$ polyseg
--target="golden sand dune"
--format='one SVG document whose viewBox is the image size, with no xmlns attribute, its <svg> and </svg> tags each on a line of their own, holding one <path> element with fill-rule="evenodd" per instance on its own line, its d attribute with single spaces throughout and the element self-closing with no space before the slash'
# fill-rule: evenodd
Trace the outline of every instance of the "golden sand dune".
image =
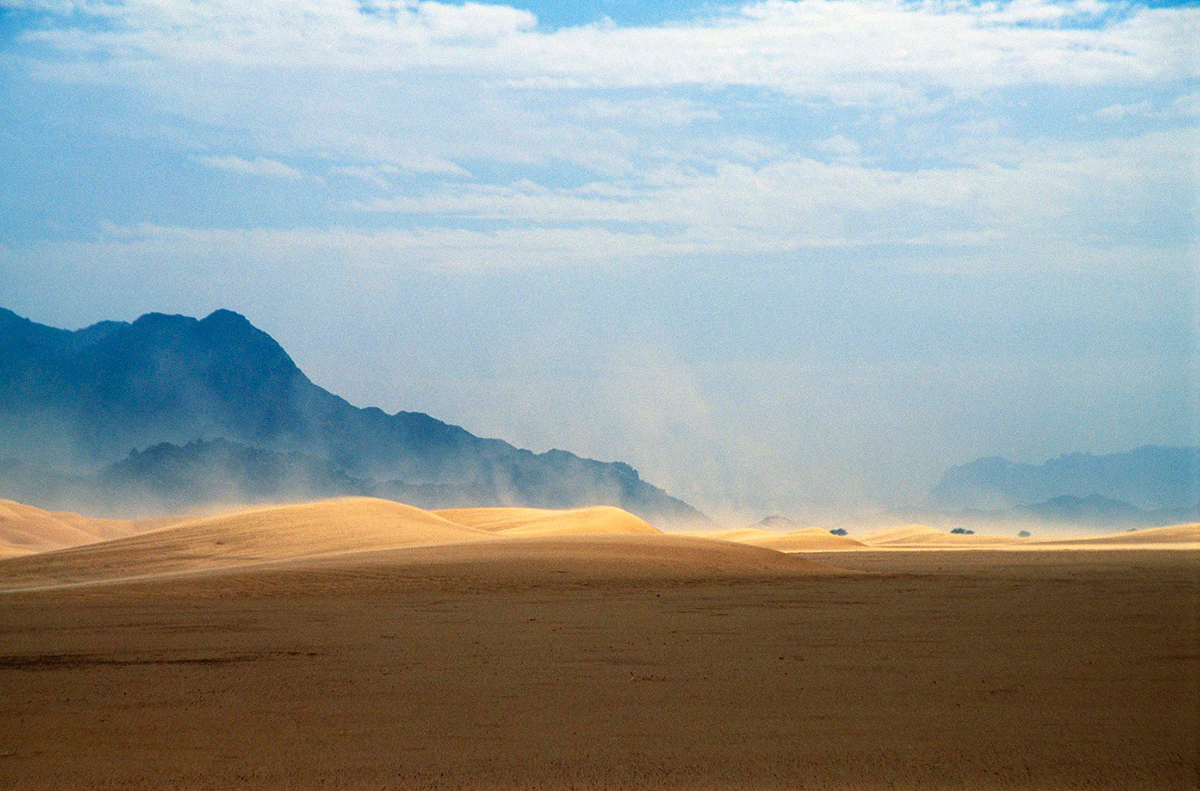
<svg viewBox="0 0 1200 791">
<path fill-rule="evenodd" d="M 1078 538 L 1044 539 L 1028 542 L 1037 545 L 1053 544 L 1085 547 L 1117 545 L 1122 546 L 1189 545 L 1200 545 L 1200 523 L 1190 523 L 1170 526 L 1135 530 L 1111 535 Z"/>
<path fill-rule="evenodd" d="M 60 549 L 131 535 L 178 522 L 178 518 L 146 520 L 94 519 L 70 512 L 52 512 L 9 500 L 0 499 L 0 557 Z"/>
<path fill-rule="evenodd" d="M 834 535 L 824 528 L 814 527 L 782 534 L 775 534 L 763 537 L 752 537 L 741 539 L 742 542 L 783 552 L 791 552 L 821 550 L 855 549 L 866 547 L 863 543 L 847 536 Z"/>
<path fill-rule="evenodd" d="M 846 549 L 864 548 L 864 544 L 852 538 L 834 535 L 824 528 L 812 527 L 786 533 L 775 532 L 754 527 L 747 527 L 720 531 L 692 532 L 684 534 L 701 538 L 730 541 L 771 549 L 782 552 L 820 551 Z"/>
<path fill-rule="evenodd" d="M 484 585 L 509 582 L 629 579 L 692 579 L 830 573 L 832 568 L 765 548 L 730 542 L 666 535 L 629 513 L 610 507 L 557 511 L 530 509 L 470 509 L 435 513 L 380 499 L 349 498 L 305 504 L 269 507 L 187 521 L 160 529 L 74 548 L 0 560 L 0 591 L 110 581 L 157 585 L 210 586 L 218 579 L 248 593 L 257 589 L 250 579 L 272 579 L 271 590 L 277 590 L 279 580 L 304 580 L 297 590 L 374 584 L 380 580 L 403 580 L 403 585 L 454 578 Z"/>
<path fill-rule="evenodd" d="M 882 530 L 865 537 L 861 542 L 868 546 L 897 547 L 925 547 L 929 548 L 946 547 L 990 546 L 1018 543 L 1024 539 L 1014 537 L 974 534 L 955 534 L 943 531 L 925 525 L 913 524 Z"/>
<path fill-rule="evenodd" d="M 740 528 L 714 531 L 692 532 L 686 534 L 699 537 L 731 541 L 744 541 L 753 539 L 774 537 L 782 534 L 776 532 L 754 527 Z"/>
<path fill-rule="evenodd" d="M 136 590 L 153 593 L 253 596 L 257 595 L 394 593 L 432 588 L 486 590 L 573 586 L 591 588 L 615 582 L 669 583 L 722 580 L 779 579 L 853 573 L 816 561 L 757 547 L 664 534 L 610 535 L 522 536 L 483 541 L 320 556 L 252 566 L 227 567 L 194 574 L 150 577 L 130 582 Z"/>
<path fill-rule="evenodd" d="M 482 508 L 438 510 L 431 513 L 458 524 L 508 536 L 594 535 L 607 534 L 661 534 L 659 530 L 633 514 L 613 506 L 598 506 L 568 510 L 555 510 L 528 508 Z"/>
<path fill-rule="evenodd" d="M 426 511 L 390 501 L 367 498 L 349 498 L 312 503 L 261 508 L 188 521 L 143 533 L 63 550 L 11 558 L 0 564 L 0 586 L 11 588 L 199 571 L 215 568 L 362 551 L 497 539 L 487 532 L 450 522 Z"/>
</svg>

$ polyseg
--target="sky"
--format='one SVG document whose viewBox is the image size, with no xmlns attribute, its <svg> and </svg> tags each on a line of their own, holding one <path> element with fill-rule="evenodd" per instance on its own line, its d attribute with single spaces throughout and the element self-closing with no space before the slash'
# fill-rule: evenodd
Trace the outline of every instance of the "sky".
<svg viewBox="0 0 1200 791">
<path fill-rule="evenodd" d="M 1200 444 L 1200 246 L 1200 6 L 1195 4 L 1020 0 L 987 3 L 868 0 L 460 3 L 389 0 L 0 0 L 0 304 L 40 322 L 69 328 L 156 311 L 201 316 L 221 307 L 237 310 L 275 337 L 314 381 L 359 405 L 419 411 L 538 452 L 554 447 L 635 465 L 646 478 L 721 518 L 840 513 L 919 503 L 946 467 L 993 454 L 1031 462 L 1069 452 L 1116 452 L 1144 444 Z"/>
</svg>

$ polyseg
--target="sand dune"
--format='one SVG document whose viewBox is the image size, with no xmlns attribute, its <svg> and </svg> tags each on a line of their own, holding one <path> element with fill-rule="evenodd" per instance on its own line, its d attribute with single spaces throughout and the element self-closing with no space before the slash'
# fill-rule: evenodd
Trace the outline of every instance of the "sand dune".
<svg viewBox="0 0 1200 791">
<path fill-rule="evenodd" d="M 250 566 L 227 567 L 183 575 L 164 575 L 128 581 L 109 589 L 114 596 L 134 593 L 180 596 L 227 596 L 380 594 L 390 596 L 418 590 L 506 590 L 571 586 L 594 590 L 621 583 L 667 583 L 775 579 L 854 573 L 817 561 L 757 547 L 663 534 L 617 535 L 524 536 L 482 541 L 318 556 Z"/>
<path fill-rule="evenodd" d="M 753 539 L 775 537 L 783 534 L 776 532 L 754 527 L 745 527 L 725 530 L 694 532 L 686 533 L 698 537 L 732 541 L 743 541 Z"/>
<path fill-rule="evenodd" d="M 944 547 L 995 546 L 1018 543 L 1024 540 L 1015 537 L 975 534 L 955 534 L 939 530 L 925 525 L 914 524 L 881 530 L 862 539 L 862 543 L 869 546 L 888 547 L 924 547 L 929 548 Z"/>
<path fill-rule="evenodd" d="M 0 499 L 0 557 L 55 550 L 131 535 L 179 522 L 179 518 L 145 520 L 94 519 L 70 512 L 52 512 L 10 500 Z"/>
<path fill-rule="evenodd" d="M 368 498 L 350 498 L 312 503 L 262 508 L 183 522 L 156 530 L 69 549 L 11 558 L 0 564 L 0 586 L 7 588 L 60 584 L 182 572 L 352 552 L 496 539 L 487 532 L 453 523 L 422 510 L 394 502 Z"/>
<path fill-rule="evenodd" d="M 653 579 L 670 580 L 831 573 L 833 568 L 764 548 L 729 542 L 665 535 L 642 520 L 617 508 L 601 507 L 562 511 L 504 508 L 430 512 L 389 501 L 367 498 L 350 498 L 305 504 L 261 508 L 189 521 L 156 530 L 74 548 L 0 560 L 0 591 L 111 581 L 156 585 L 211 586 L 251 593 L 265 585 L 276 591 L 286 579 L 296 583 L 287 590 L 325 590 L 332 586 L 370 586 L 385 580 L 403 579 L 403 586 L 451 578 L 488 586 L 505 582 Z"/>
<path fill-rule="evenodd" d="M 1170 526 L 1135 530 L 1117 534 L 1091 537 L 1052 539 L 1042 539 L 1028 542 L 1038 545 L 1048 544 L 1078 546 L 1107 546 L 1111 545 L 1128 546 L 1181 545 L 1200 545 L 1200 523 L 1191 523 Z"/>
<path fill-rule="evenodd" d="M 864 544 L 852 538 L 834 535 L 824 528 L 812 527 L 785 533 L 750 527 L 718 531 L 692 532 L 685 534 L 695 537 L 741 543 L 786 552 L 819 551 L 864 548 Z"/>
<path fill-rule="evenodd" d="M 659 530 L 633 514 L 611 505 L 567 510 L 556 510 L 525 508 L 482 508 L 437 510 L 432 513 L 457 524 L 510 536 L 592 535 L 611 534 L 661 534 Z"/>
<path fill-rule="evenodd" d="M 752 537 L 741 539 L 742 543 L 772 549 L 783 552 L 792 552 L 822 550 L 855 549 L 866 547 L 863 543 L 847 536 L 834 535 L 824 528 L 814 527 L 783 534 L 776 534 L 764 537 Z"/>
</svg>

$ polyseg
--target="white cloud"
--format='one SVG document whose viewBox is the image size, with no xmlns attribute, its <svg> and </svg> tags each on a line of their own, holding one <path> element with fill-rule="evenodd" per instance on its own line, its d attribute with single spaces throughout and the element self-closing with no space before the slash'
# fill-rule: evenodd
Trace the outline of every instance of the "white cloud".
<svg viewBox="0 0 1200 791">
<path fill-rule="evenodd" d="M 196 162 L 213 168 L 246 175 L 274 178 L 296 181 L 304 179 L 305 175 L 303 171 L 275 160 L 259 157 L 252 160 L 233 155 L 205 156 L 195 158 Z"/>
<path fill-rule="evenodd" d="M 386 72 L 429 69 L 534 87 L 759 86 L 802 97 L 822 97 L 850 103 L 875 102 L 905 103 L 912 93 L 931 88 L 961 92 L 1024 84 L 1090 85 L 1141 79 L 1195 77 L 1200 71 L 1192 43 L 1200 37 L 1200 12 L 1193 7 L 1149 8 L 1094 2 L 1062 3 L 1022 0 L 1002 4 L 904 3 L 899 0 L 766 0 L 711 19 L 647 27 L 587 26 L 543 32 L 531 13 L 498 5 L 391 2 L 361 6 L 351 0 L 217 0 L 203 4 L 173 0 L 130 0 L 120 4 L 81 2 L 79 10 L 105 18 L 104 31 L 63 18 L 61 26 L 25 33 L 25 37 L 73 54 L 128 60 L 218 64 L 222 66 L 317 67 Z"/>
<path fill-rule="evenodd" d="M 373 165 L 352 165 L 331 167 L 329 172 L 334 175 L 341 175 L 355 178 L 382 186 L 388 186 L 394 182 L 396 176 L 405 171 L 422 174 L 431 174 L 445 176 L 470 176 L 469 172 L 453 162 L 434 156 L 417 157 L 409 155 L 399 164 L 391 162 Z"/>
<path fill-rule="evenodd" d="M 431 217 L 499 220 L 514 224 L 651 224 L 662 239 L 710 254 L 767 253 L 821 246 L 856 246 L 876 244 L 954 245 L 1070 235 L 1089 237 L 1098 234 L 1120 236 L 1140 232 L 1129 224 L 1154 197 L 1172 190 L 1189 193 L 1190 153 L 1200 147 L 1200 137 L 1194 130 L 1176 130 L 1115 141 L 1069 144 L 1053 141 L 997 141 L 977 159 L 949 167 L 896 170 L 853 162 L 854 146 L 847 140 L 824 141 L 825 147 L 851 156 L 831 162 L 796 157 L 754 164 L 727 161 L 707 170 L 678 169 L 649 172 L 639 179 L 589 184 L 571 188 L 550 188 L 525 179 L 506 185 L 463 184 L 427 194 L 394 196 L 354 204 L 359 210 Z"/>
<path fill-rule="evenodd" d="M 1181 129 L 1135 138 L 1120 137 L 1122 120 L 1166 106 L 1182 118 L 1189 97 L 1175 98 L 1182 78 L 1197 74 L 1188 32 L 1200 33 L 1200 9 L 1131 7 L 1097 2 L 909 3 L 892 0 L 768 0 L 695 21 L 634 28 L 606 24 L 546 31 L 526 12 L 500 6 L 301 0 L 183 2 L 179 0 L 130 0 L 119 5 L 82 3 L 83 13 L 106 16 L 102 26 L 79 25 L 72 16 L 25 36 L 59 49 L 59 66 L 87 69 L 93 77 L 127 83 L 197 130 L 216 129 L 245 150 L 328 162 L 322 172 L 376 185 L 385 196 L 348 205 L 352 192 L 333 205 L 402 218 L 408 230 L 361 236 L 357 249 L 431 264 L 492 266 L 632 260 L 677 255 L 780 254 L 807 248 L 884 245 L 979 246 L 1060 236 L 1128 244 L 1159 216 L 1194 206 L 1190 152 L 1196 148 L 1196 133 Z M 1028 98 L 992 90 L 1046 83 L 1073 86 L 1160 86 L 1153 102 L 1111 103 L 1097 114 L 1111 138 L 1087 144 L 1000 138 L 999 131 L 1020 128 L 1002 116 Z M 209 167 L 296 180 L 305 174 L 280 160 L 230 156 L 200 158 Z M 915 157 L 888 156 L 888 134 L 919 152 Z M 348 232 L 331 229 L 316 245 Z M 1144 210 L 1171 195 L 1158 213 Z M 478 233 L 479 220 L 500 230 Z M 721 91 L 732 85 L 768 90 Z"/>
<path fill-rule="evenodd" d="M 1096 111 L 1093 116 L 1104 121 L 1121 121 L 1133 117 L 1150 117 L 1157 115 L 1149 101 L 1142 101 L 1137 103 L 1127 104 L 1119 103 L 1108 105 Z"/>
</svg>

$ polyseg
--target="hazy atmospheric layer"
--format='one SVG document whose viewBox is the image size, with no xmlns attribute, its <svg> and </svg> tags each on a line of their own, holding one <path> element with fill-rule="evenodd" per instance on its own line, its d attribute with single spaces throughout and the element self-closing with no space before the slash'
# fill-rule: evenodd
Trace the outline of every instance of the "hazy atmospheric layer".
<svg viewBox="0 0 1200 791">
<path fill-rule="evenodd" d="M 670 491 L 707 510 L 782 511 L 829 502 L 896 504 L 918 499 L 946 466 L 991 454 L 1035 462 L 1068 451 L 1197 444 L 1196 277 L 1200 8 L 1168 4 L 827 2 L 470 5 L 394 2 L 0 2 L 0 274 L 6 306 L 43 323 L 70 327 L 157 310 L 203 316 L 220 306 L 242 311 L 280 341 L 314 380 L 359 404 L 422 411 L 535 451 L 564 446 L 590 457 L 627 460 Z"/>
</svg>

